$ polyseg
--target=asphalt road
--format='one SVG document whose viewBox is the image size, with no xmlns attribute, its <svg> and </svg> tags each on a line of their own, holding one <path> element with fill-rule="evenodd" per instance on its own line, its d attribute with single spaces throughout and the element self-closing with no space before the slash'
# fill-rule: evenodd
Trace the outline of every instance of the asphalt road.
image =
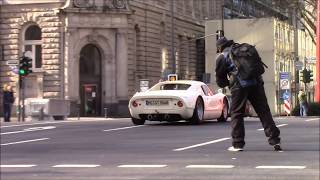
<svg viewBox="0 0 320 180">
<path fill-rule="evenodd" d="M 230 122 L 220 123 L 213 121 L 209 121 L 200 125 L 191 125 L 185 122 L 169 123 L 149 122 L 141 126 L 133 126 L 130 119 L 87 119 L 68 121 L 16 123 L 1 123 L 1 180 L 120 180 L 222 180 L 319 180 L 319 117 L 300 118 L 296 117 L 280 117 L 275 120 L 281 131 L 283 152 L 275 152 L 272 147 L 268 145 L 264 132 L 260 130 L 261 124 L 257 118 L 246 118 L 246 144 L 244 152 L 228 152 L 227 148 L 231 145 L 230 132 Z"/>
</svg>

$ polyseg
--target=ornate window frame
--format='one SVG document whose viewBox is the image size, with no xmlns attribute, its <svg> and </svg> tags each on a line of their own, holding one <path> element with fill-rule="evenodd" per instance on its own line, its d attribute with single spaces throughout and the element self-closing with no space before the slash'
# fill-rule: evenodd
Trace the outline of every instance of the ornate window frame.
<svg viewBox="0 0 320 180">
<path fill-rule="evenodd" d="M 33 23 L 24 27 L 22 31 L 22 45 L 21 49 L 24 54 L 27 50 L 26 49 L 28 45 L 31 49 L 30 53 L 27 55 L 31 57 L 29 58 L 32 58 L 32 68 L 33 72 L 38 72 L 42 71 L 42 36 L 40 40 L 26 40 L 25 35 L 26 37 L 26 31 L 32 26 L 36 26 L 40 29 L 41 29 L 40 26 L 34 23 Z M 40 58 L 40 64 L 41 65 L 37 64 L 36 59 L 39 58 Z M 39 48 L 40 46 L 40 52 L 41 53 L 37 54 L 37 48 Z M 38 67 L 35 65 L 39 65 Z M 39 52 L 39 49 L 38 50 Z"/>
</svg>

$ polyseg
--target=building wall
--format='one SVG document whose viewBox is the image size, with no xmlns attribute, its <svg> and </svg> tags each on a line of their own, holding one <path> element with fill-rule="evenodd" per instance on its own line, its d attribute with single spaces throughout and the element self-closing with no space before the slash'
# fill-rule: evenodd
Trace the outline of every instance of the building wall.
<svg viewBox="0 0 320 180">
<path fill-rule="evenodd" d="M 58 15 L 55 10 L 62 5 L 59 3 L 50 3 L 48 4 L 37 4 L 23 5 L 19 4 L 13 5 L 2 5 L 0 11 L 0 17 L 1 21 L 0 30 L 0 44 L 2 48 L 2 58 L 0 61 L 0 84 L 1 90 L 5 83 L 11 84 L 15 92 L 15 96 L 17 96 L 18 77 L 7 64 L 8 61 L 17 61 L 22 55 L 22 50 L 24 38 L 23 35 L 25 30 L 29 25 L 34 24 L 38 25 L 42 31 L 42 68 L 35 71 L 27 78 L 26 89 L 26 97 L 45 98 L 52 98 L 61 97 L 60 55 L 60 48 L 61 44 L 60 37 L 60 29 L 61 23 Z"/>
<path fill-rule="evenodd" d="M 165 78 L 167 74 L 174 73 L 172 65 L 171 28 L 171 15 L 170 6 L 171 1 L 166 0 L 158 1 L 148 0 L 150 1 L 131 1 L 130 3 L 133 14 L 129 16 L 129 20 L 128 21 L 130 25 L 129 32 L 129 77 L 128 81 L 129 85 L 129 96 L 133 95 L 139 88 L 139 79 L 146 79 L 150 80 L 150 86 Z M 176 69 L 180 79 L 196 79 L 197 62 L 196 43 L 193 39 L 204 35 L 204 31 L 203 18 L 209 15 L 210 10 L 207 5 L 212 1 L 207 0 L 203 1 L 198 1 L 189 0 L 185 1 L 172 1 L 174 4 L 174 41 L 175 51 L 179 51 L 176 57 Z"/>
</svg>

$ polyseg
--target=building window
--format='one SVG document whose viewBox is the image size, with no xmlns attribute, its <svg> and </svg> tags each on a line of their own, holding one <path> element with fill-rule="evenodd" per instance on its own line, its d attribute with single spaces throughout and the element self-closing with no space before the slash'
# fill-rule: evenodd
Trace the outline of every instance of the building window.
<svg viewBox="0 0 320 180">
<path fill-rule="evenodd" d="M 30 25 L 26 30 L 24 34 L 23 52 L 27 53 L 32 59 L 32 68 L 33 70 L 40 69 L 42 66 L 42 46 L 41 29 L 36 25 Z"/>
</svg>

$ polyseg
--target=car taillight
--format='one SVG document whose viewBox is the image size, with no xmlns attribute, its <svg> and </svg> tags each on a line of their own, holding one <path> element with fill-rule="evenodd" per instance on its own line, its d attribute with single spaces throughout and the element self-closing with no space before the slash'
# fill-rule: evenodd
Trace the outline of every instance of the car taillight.
<svg viewBox="0 0 320 180">
<path fill-rule="evenodd" d="M 178 107 L 183 107 L 183 105 L 182 101 L 178 101 L 177 103 Z"/>
<path fill-rule="evenodd" d="M 135 101 L 133 101 L 132 104 L 133 107 L 137 107 L 138 105 L 139 104 Z"/>
</svg>

